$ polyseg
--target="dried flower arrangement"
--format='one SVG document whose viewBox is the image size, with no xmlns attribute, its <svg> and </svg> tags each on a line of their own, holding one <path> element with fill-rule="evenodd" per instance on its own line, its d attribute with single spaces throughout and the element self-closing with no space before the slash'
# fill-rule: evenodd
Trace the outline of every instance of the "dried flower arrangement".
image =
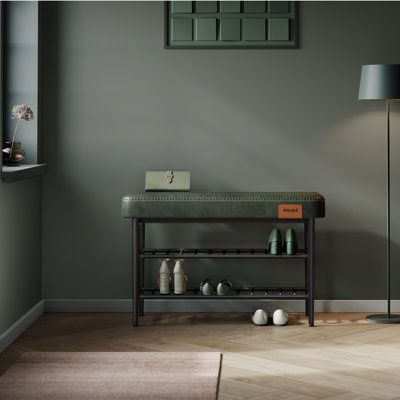
<svg viewBox="0 0 400 400">
<path fill-rule="evenodd" d="M 11 114 L 11 119 L 18 119 L 13 135 L 10 148 L 3 149 L 3 152 L 8 153 L 8 159 L 10 160 L 12 155 L 13 147 L 20 122 L 23 120 L 29 123 L 34 119 L 34 115 L 32 110 L 29 106 L 22 104 L 20 105 L 15 105 L 12 107 Z"/>
</svg>

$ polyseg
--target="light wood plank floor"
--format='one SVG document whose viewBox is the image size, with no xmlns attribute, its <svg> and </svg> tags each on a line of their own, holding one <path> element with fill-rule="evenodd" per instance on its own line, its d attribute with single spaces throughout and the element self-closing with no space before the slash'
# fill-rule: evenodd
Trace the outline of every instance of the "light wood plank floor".
<svg viewBox="0 0 400 400">
<path fill-rule="evenodd" d="M 149 314 L 142 318 L 142 327 L 132 329 L 129 313 L 48 313 L 43 316 L 0 356 L 0 373 L 4 372 L 24 351 L 219 351 L 224 354 L 219 399 L 224 400 L 246 399 L 303 400 L 325 399 L 332 400 L 359 400 L 400 399 L 400 325 L 383 325 L 367 323 L 364 319 L 365 315 L 356 313 L 347 314 L 341 313 L 317 314 L 315 328 L 309 328 L 304 316 L 292 314 L 290 325 L 285 327 L 256 327 L 250 323 L 248 314 Z"/>
</svg>

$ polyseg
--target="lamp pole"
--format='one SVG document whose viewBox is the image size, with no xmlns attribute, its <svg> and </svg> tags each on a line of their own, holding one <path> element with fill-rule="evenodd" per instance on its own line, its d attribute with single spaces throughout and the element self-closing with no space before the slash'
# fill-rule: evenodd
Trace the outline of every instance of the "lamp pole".
<svg viewBox="0 0 400 400">
<path fill-rule="evenodd" d="M 390 174 L 390 100 L 386 100 L 386 117 L 387 139 L 387 233 L 386 253 L 387 257 L 387 314 L 390 319 L 391 317 L 391 224 L 391 188 L 390 181 L 391 183 Z"/>
</svg>

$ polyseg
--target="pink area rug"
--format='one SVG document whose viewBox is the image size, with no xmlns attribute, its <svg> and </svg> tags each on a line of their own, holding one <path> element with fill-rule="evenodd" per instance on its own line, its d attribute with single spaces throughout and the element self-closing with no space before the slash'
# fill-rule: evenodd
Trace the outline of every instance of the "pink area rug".
<svg viewBox="0 0 400 400">
<path fill-rule="evenodd" d="M 34 352 L 23 354 L 0 378 L 0 399 L 5 400 L 91 400 L 116 399 L 120 400 L 137 399 L 205 400 L 217 398 L 221 359 L 220 353 L 207 352 L 49 352 Z"/>
</svg>

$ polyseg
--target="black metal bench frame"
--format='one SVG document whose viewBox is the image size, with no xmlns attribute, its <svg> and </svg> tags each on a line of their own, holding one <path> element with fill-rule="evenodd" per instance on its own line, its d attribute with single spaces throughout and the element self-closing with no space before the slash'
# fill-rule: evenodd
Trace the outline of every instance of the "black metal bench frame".
<svg viewBox="0 0 400 400">
<path fill-rule="evenodd" d="M 273 300 L 280 299 L 305 300 L 305 312 L 308 317 L 309 326 L 314 326 L 314 276 L 315 242 L 315 218 L 299 219 L 274 219 L 270 218 L 264 219 L 259 218 L 249 219 L 232 218 L 226 219 L 175 219 L 169 218 L 161 219 L 131 218 L 132 222 L 132 270 L 133 292 L 133 326 L 139 326 L 139 316 L 144 314 L 144 301 L 154 299 L 195 300 L 207 300 L 211 299 L 220 300 L 257 300 Z M 235 288 L 227 295 L 223 296 L 214 295 L 206 297 L 200 293 L 199 288 L 189 288 L 184 295 L 161 295 L 157 288 L 144 288 L 144 277 L 145 259 L 160 258 L 170 258 L 168 259 L 203 258 L 218 258 L 275 259 L 304 259 L 305 275 L 305 283 L 303 288 L 276 287 L 272 288 L 247 287 Z M 229 222 L 243 222 L 248 223 L 255 222 L 278 223 L 303 224 L 305 248 L 294 255 L 283 254 L 279 255 L 271 255 L 264 249 L 145 249 L 145 232 L 146 224 L 153 223 L 225 223 Z"/>
</svg>

